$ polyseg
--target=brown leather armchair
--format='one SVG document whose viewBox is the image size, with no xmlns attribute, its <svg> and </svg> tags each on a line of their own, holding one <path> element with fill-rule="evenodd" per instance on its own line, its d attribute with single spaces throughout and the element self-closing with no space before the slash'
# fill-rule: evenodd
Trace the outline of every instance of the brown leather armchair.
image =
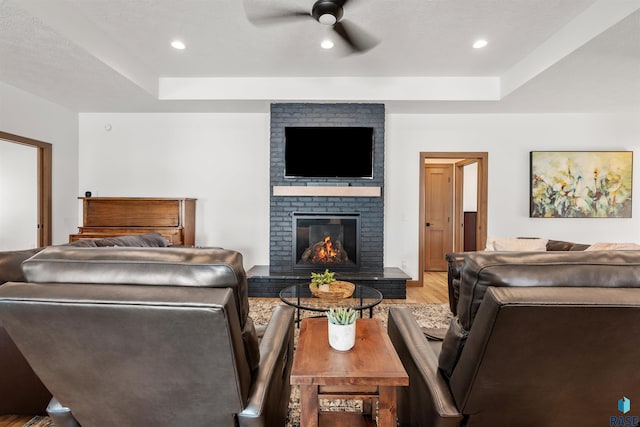
<svg viewBox="0 0 640 427">
<path fill-rule="evenodd" d="M 521 253 L 476 253 L 468 255 L 463 271 L 457 315 L 442 343 L 427 341 L 413 316 L 405 307 L 390 308 L 388 327 L 390 337 L 409 375 L 410 385 L 398 394 L 398 416 L 402 426 L 607 426 L 611 416 L 623 415 L 617 411 L 617 402 L 623 395 L 632 400 L 640 388 L 640 345 L 640 252 Z"/>
<path fill-rule="evenodd" d="M 33 371 L 8 334 L 0 320 L 0 415 L 27 415 L 44 414 L 48 403 L 51 398 L 51 394 Z M 44 247 L 30 249 L 0 252 L 0 287 L 6 282 L 24 282 L 25 278 L 21 266 L 22 262 L 42 251 Z M 167 246 L 167 242 L 159 234 L 151 233 L 146 235 L 128 236 L 121 236 L 116 238 L 94 239 L 85 239 L 64 245 L 78 247 L 115 246 L 145 246 L 162 247 Z"/>
<path fill-rule="evenodd" d="M 289 376 L 293 351 L 293 308 L 281 306 L 275 310 L 260 342 L 249 317 L 246 278 L 239 252 L 220 249 L 165 248 L 48 248 L 23 264 L 28 283 L 7 283 L 0 288 L 0 316 L 7 330 L 35 371 L 55 397 L 50 406 L 50 413 L 57 425 L 110 426 L 174 426 L 197 425 L 233 426 L 277 426 L 285 423 L 290 392 Z"/>
</svg>

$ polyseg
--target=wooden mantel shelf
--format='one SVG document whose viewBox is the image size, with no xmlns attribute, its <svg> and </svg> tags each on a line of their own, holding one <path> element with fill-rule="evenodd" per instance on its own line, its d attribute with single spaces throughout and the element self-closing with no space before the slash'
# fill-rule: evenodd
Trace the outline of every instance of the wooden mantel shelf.
<svg viewBox="0 0 640 427">
<path fill-rule="evenodd" d="M 381 197 L 381 187 L 377 186 L 293 186 L 273 186 L 273 196 L 310 196 L 333 197 Z"/>
</svg>

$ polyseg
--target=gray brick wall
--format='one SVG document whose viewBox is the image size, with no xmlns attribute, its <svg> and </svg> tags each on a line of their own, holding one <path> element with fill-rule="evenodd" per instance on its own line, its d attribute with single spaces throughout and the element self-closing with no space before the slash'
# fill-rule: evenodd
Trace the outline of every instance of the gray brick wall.
<svg viewBox="0 0 640 427">
<path fill-rule="evenodd" d="M 270 270 L 276 272 L 292 271 L 292 212 L 317 213 L 326 213 L 330 212 L 347 213 L 359 212 L 361 216 L 361 224 L 360 271 L 383 271 L 384 164 L 385 110 L 383 104 L 361 104 L 351 103 L 329 104 L 295 103 L 271 104 L 270 141 L 270 186 L 301 186 L 323 184 L 382 187 L 382 197 L 302 197 L 274 196 L 271 191 L 270 204 Z M 355 126 L 372 127 L 374 131 L 374 178 L 365 180 L 284 178 L 284 129 L 289 126 Z"/>
</svg>

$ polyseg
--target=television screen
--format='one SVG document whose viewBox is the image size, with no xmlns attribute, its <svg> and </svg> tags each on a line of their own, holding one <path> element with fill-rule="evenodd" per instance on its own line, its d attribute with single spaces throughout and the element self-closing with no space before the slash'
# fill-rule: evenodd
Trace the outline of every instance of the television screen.
<svg viewBox="0 0 640 427">
<path fill-rule="evenodd" d="M 373 178 L 373 128 L 369 127 L 286 127 L 285 132 L 285 177 L 320 178 Z"/>
</svg>

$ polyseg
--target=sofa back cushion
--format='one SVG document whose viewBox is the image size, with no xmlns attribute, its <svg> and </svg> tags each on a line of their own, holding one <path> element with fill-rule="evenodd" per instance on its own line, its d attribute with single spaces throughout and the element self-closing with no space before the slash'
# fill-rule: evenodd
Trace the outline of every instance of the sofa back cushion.
<svg viewBox="0 0 640 427">
<path fill-rule="evenodd" d="M 86 247 L 119 246 L 144 247 L 164 247 L 168 246 L 168 242 L 159 233 L 149 233 L 140 235 L 131 235 L 105 238 L 85 239 L 81 239 L 61 246 Z M 46 248 L 44 247 L 30 249 L 13 251 L 6 251 L 0 252 L 0 284 L 7 282 L 22 282 L 26 280 L 22 270 L 22 262 Z"/>
<path fill-rule="evenodd" d="M 640 251 L 617 251 L 583 252 L 534 252 L 530 253 L 488 252 L 471 253 L 467 255 L 463 268 L 459 293 L 458 316 L 463 329 L 470 330 L 476 313 L 488 287 L 509 287 L 513 286 L 524 287 L 542 286 L 547 287 L 640 287 Z"/>
<path fill-rule="evenodd" d="M 245 342 L 246 354 L 253 370 L 258 366 L 260 357 L 257 348 L 257 336 L 253 323 L 248 320 L 249 306 L 246 273 L 243 267 L 241 254 L 236 251 L 218 248 L 154 247 L 113 247 L 79 248 L 64 246 L 48 247 L 23 263 L 23 269 L 28 282 L 39 283 L 114 284 L 232 288 L 236 307 Z"/>
<path fill-rule="evenodd" d="M 239 252 L 224 249 L 166 248 L 113 247 L 83 248 L 59 246 L 47 248 L 23 263 L 23 268 L 27 281 L 35 283 L 80 283 L 158 285 L 171 286 L 212 287 L 228 287 L 233 288 L 242 326 L 248 315 L 248 290 L 246 284 L 246 275 L 242 263 L 242 256 Z"/>
<path fill-rule="evenodd" d="M 21 267 L 22 262 L 41 251 L 44 248 L 34 248 L 36 249 L 31 249 L 16 251 L 6 251 L 0 252 L 0 284 L 7 282 L 21 282 L 26 280 Z"/>
</svg>

